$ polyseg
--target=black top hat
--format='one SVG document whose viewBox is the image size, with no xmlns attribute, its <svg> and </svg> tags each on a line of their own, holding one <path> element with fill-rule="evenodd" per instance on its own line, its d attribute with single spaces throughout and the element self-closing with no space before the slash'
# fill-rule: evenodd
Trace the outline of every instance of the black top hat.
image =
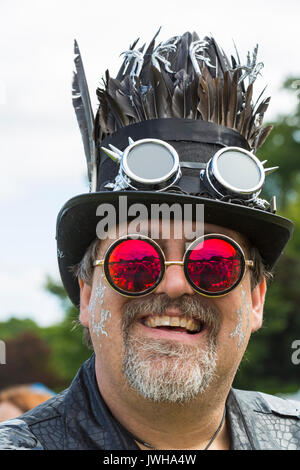
<svg viewBox="0 0 300 470">
<path fill-rule="evenodd" d="M 253 154 L 262 144 L 272 128 L 262 128 L 262 119 L 269 102 L 269 98 L 253 105 L 252 98 L 253 83 L 263 64 L 256 64 L 257 48 L 244 66 L 231 56 L 231 64 L 212 37 L 200 41 L 196 34 L 185 33 L 155 47 L 155 36 L 144 54 L 144 47 L 135 51 L 136 41 L 125 54 L 125 59 L 115 80 L 106 72 L 105 88 L 97 90 L 100 103 L 95 122 L 92 111 L 79 49 L 75 41 L 76 67 L 73 84 L 73 101 L 84 142 L 91 192 L 74 197 L 63 206 L 57 218 L 57 237 L 58 259 L 62 281 L 73 303 L 79 305 L 79 286 L 71 268 L 81 260 L 88 246 L 96 237 L 96 226 L 99 221 L 96 211 L 99 204 L 110 203 L 119 209 L 119 196 L 127 195 L 127 204 L 143 203 L 147 206 L 152 203 L 204 204 L 205 222 L 220 225 L 242 233 L 258 248 L 267 269 L 272 270 L 294 230 L 292 222 L 275 214 L 275 205 L 259 198 L 266 174 L 275 169 L 266 169 Z"/>
</svg>

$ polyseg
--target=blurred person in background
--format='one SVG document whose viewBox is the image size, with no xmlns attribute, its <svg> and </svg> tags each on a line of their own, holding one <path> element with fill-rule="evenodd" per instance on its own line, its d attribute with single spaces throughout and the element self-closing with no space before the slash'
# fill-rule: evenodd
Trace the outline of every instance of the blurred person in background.
<svg viewBox="0 0 300 470">
<path fill-rule="evenodd" d="M 15 418 L 53 397 L 54 394 L 46 388 L 39 384 L 34 385 L 22 385 L 9 387 L 0 391 L 0 421 L 4 421 L 10 419 Z"/>
</svg>

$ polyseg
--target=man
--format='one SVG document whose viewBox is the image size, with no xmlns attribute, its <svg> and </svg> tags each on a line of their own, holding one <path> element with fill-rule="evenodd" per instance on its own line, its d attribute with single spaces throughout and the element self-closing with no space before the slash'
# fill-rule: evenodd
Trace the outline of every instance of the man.
<svg viewBox="0 0 300 470">
<path fill-rule="evenodd" d="M 94 123 L 80 55 L 77 44 L 73 99 L 85 146 L 91 191 L 68 201 L 59 214 L 57 225 L 58 260 L 63 283 L 71 299 L 80 309 L 80 320 L 95 354 L 81 368 L 69 389 L 23 416 L 0 425 L 0 445 L 4 448 L 57 449 L 179 449 L 192 450 L 215 449 L 300 449 L 300 411 L 296 403 L 261 393 L 233 390 L 231 385 L 252 333 L 261 327 L 267 279 L 292 233 L 293 223 L 277 215 L 274 199 L 270 203 L 259 197 L 267 174 L 273 169 L 266 169 L 254 154 L 269 133 L 270 128 L 262 128 L 262 120 L 269 99 L 255 105 L 252 101 L 253 83 L 262 66 L 256 63 L 257 48 L 244 66 L 233 57 L 230 62 L 212 38 L 199 39 L 196 34 L 187 33 L 155 47 L 155 37 L 147 49 L 135 50 L 136 42 L 125 54 L 125 60 L 115 80 L 107 72 L 105 88 L 97 90 L 100 104 Z"/>
</svg>

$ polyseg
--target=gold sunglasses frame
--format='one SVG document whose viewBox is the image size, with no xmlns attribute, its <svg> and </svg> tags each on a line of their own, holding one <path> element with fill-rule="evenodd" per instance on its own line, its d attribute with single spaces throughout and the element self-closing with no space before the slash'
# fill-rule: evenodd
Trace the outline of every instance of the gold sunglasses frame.
<svg viewBox="0 0 300 470">
<path fill-rule="evenodd" d="M 138 293 L 126 294 L 117 289 L 108 278 L 104 269 L 104 274 L 106 282 L 110 285 L 111 288 L 121 295 L 128 298 L 140 297 L 148 295 L 156 290 L 164 278 L 167 266 L 178 265 L 185 267 L 185 260 L 188 252 L 193 249 L 193 246 L 198 245 L 200 241 L 212 238 L 222 239 L 229 242 L 231 244 L 241 252 L 243 261 L 243 266 L 241 274 L 239 278 L 233 286 L 227 289 L 225 293 L 213 294 L 205 293 L 208 291 L 201 290 L 193 285 L 191 280 L 187 276 L 185 271 L 184 273 L 187 281 L 196 293 L 211 298 L 222 297 L 228 294 L 238 286 L 242 281 L 246 272 L 246 268 L 253 268 L 254 264 L 253 260 L 247 260 L 241 246 L 234 240 L 226 235 L 214 233 L 210 233 L 199 237 L 191 243 L 185 252 L 182 261 L 167 261 L 163 251 L 159 244 L 149 237 L 141 234 L 129 234 L 121 237 L 111 243 L 104 254 L 104 258 L 93 262 L 93 267 L 104 266 L 107 256 L 115 245 L 119 244 L 123 240 L 131 239 L 144 240 L 148 242 L 157 249 L 163 260 L 164 267 L 162 270 L 162 274 L 159 276 L 157 284 L 155 284 L 153 288 L 149 289 L 144 293 Z"/>
</svg>

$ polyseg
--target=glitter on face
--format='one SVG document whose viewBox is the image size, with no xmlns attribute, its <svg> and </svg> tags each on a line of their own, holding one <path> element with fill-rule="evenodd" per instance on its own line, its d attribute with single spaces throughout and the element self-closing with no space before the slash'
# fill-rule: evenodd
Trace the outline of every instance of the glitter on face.
<svg viewBox="0 0 300 470">
<path fill-rule="evenodd" d="M 250 313 L 250 306 L 248 302 L 247 303 L 246 292 L 243 288 L 242 291 L 242 302 L 240 307 L 237 311 L 238 318 L 238 322 L 236 327 L 234 331 L 229 336 L 233 338 L 238 337 L 238 348 L 240 348 L 244 345 L 246 337 L 246 333 L 248 330 L 250 321 L 249 317 Z M 245 311 L 246 323 L 246 327 L 244 332 L 243 330 L 243 325 L 244 313 Z"/>
<path fill-rule="evenodd" d="M 102 307 L 103 304 L 104 294 L 106 287 L 103 283 L 104 275 L 102 274 L 98 285 L 95 289 L 89 306 L 89 310 L 91 314 L 92 324 L 92 330 L 100 340 L 100 334 L 108 337 L 108 333 L 104 330 L 107 319 L 111 317 L 111 311 L 101 308 L 100 313 L 100 320 L 96 322 L 95 313 L 96 307 L 98 303 Z M 100 345 L 101 347 L 101 342 Z"/>
</svg>

